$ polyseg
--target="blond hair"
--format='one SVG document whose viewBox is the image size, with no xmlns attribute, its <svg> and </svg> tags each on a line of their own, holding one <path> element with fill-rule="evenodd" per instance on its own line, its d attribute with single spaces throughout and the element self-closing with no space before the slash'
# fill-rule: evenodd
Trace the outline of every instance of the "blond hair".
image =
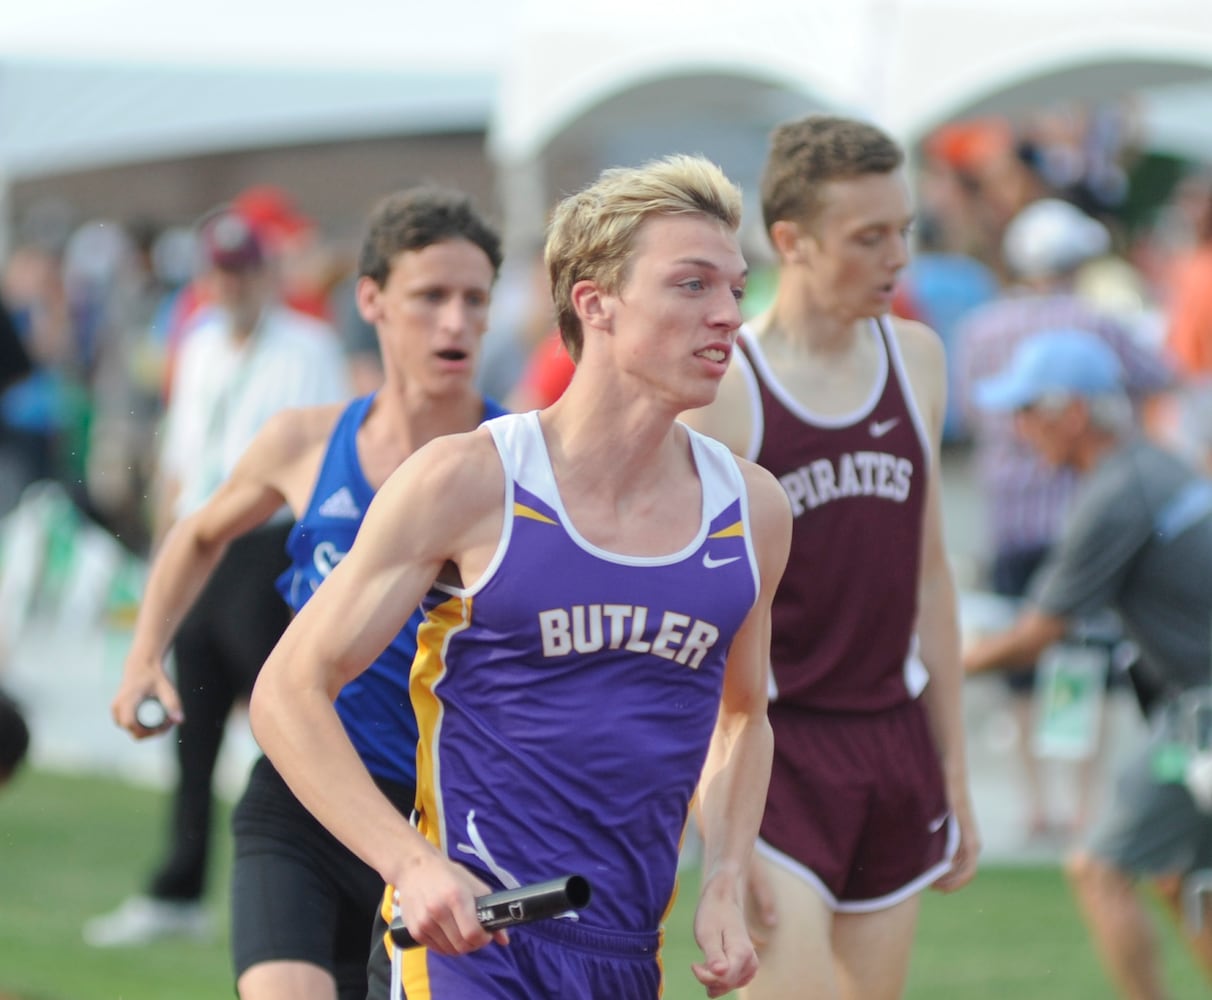
<svg viewBox="0 0 1212 1000">
<path fill-rule="evenodd" d="M 592 280 L 608 293 L 615 293 L 624 285 L 638 230 L 649 217 L 660 215 L 699 215 L 720 220 L 735 233 L 740 223 L 742 200 L 740 189 L 714 164 L 701 156 L 673 155 L 649 162 L 638 168 L 607 168 L 594 184 L 566 198 L 556 207 L 548 227 L 545 255 L 561 338 L 574 362 L 579 360 L 583 343 L 583 328 L 572 302 L 572 289 L 578 281 Z"/>
</svg>

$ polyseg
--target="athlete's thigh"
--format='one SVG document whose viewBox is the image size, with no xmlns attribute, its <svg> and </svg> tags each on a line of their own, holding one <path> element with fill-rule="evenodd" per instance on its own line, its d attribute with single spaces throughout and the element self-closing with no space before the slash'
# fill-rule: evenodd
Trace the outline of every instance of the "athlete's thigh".
<svg viewBox="0 0 1212 1000">
<path fill-rule="evenodd" d="M 324 876 L 301 854 L 263 837 L 241 837 L 233 860 L 231 890 L 232 953 L 237 977 L 261 963 L 287 961 L 308 962 L 332 974 L 337 911 L 334 895 Z"/>
<path fill-rule="evenodd" d="M 232 824 L 234 843 L 231 891 L 233 960 L 238 977 L 259 965 L 273 963 L 310 963 L 339 983 L 339 995 L 365 997 L 365 967 L 371 923 L 382 885 L 378 875 L 344 847 L 296 800 L 267 759 L 261 757 L 253 767 L 245 793 L 235 807 Z"/>
<path fill-rule="evenodd" d="M 888 908 L 865 913 L 839 913 L 834 916 L 832 945 L 841 997 L 845 1000 L 899 1000 L 903 993 L 910 963 L 910 956 L 920 908 L 920 894 L 916 894 Z"/>
<path fill-rule="evenodd" d="M 337 1000 L 338 994 L 333 977 L 325 970 L 309 962 L 295 961 L 271 961 L 257 964 L 243 973 L 237 981 L 237 989 L 240 1000 Z"/>
<path fill-rule="evenodd" d="M 777 916 L 772 928 L 763 927 L 756 913 L 751 911 L 747 916 L 751 932 L 758 944 L 759 969 L 754 981 L 739 994 L 746 1000 L 785 1000 L 789 997 L 810 997 L 814 1000 L 832 1000 L 839 997 L 837 982 L 834 974 L 830 940 L 833 914 L 825 900 L 812 885 L 799 876 L 762 858 L 754 861 L 763 867 Z"/>
</svg>

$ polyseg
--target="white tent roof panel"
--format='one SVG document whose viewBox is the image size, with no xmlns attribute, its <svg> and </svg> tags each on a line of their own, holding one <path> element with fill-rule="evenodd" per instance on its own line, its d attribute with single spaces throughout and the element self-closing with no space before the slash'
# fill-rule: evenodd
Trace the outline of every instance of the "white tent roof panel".
<svg viewBox="0 0 1212 1000">
<path fill-rule="evenodd" d="M 174 68 L 155 65 L 115 65 L 20 61 L 0 63 L 0 170 L 12 177 L 160 157 L 276 144 L 428 131 L 483 129 L 489 117 L 496 88 L 496 76 L 486 73 L 443 74 L 376 71 L 331 71 Z"/>
</svg>

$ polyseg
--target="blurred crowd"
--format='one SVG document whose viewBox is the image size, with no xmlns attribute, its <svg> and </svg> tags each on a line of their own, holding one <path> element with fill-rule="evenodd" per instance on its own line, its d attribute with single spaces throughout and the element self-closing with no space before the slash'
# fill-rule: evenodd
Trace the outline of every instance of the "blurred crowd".
<svg viewBox="0 0 1212 1000">
<path fill-rule="evenodd" d="M 1155 394 L 1143 416 L 1149 429 L 1202 463 L 1212 448 L 1212 426 L 1206 384 L 1212 376 L 1212 297 L 1205 291 L 1212 255 L 1212 173 L 1205 164 L 1146 154 L 1137 140 L 1130 113 L 1122 108 L 1087 109 L 1069 105 L 1012 119 L 995 117 L 944 124 L 923 143 L 918 170 L 918 248 L 901 284 L 897 312 L 928 322 L 943 336 L 953 376 L 957 376 L 967 322 L 975 309 L 988 303 L 1041 293 L 1040 281 L 1073 295 L 1091 311 L 1086 323 L 1112 324 L 1171 367 L 1175 381 L 1168 392 Z M 953 380 L 946 437 L 953 442 L 971 441 L 974 430 L 964 408 L 964 387 Z M 1042 202 L 1062 202 L 1069 210 L 1038 211 L 1029 225 L 1027 209 Z"/>
<path fill-rule="evenodd" d="M 0 265 L 0 304 L 24 348 L 33 370 L 0 392 L 0 517 L 14 509 L 27 485 L 48 480 L 61 484 L 81 513 L 110 532 L 133 554 L 146 555 L 156 535 L 156 476 L 164 420 L 183 343 L 216 309 L 215 275 L 241 268 L 216 266 L 211 247 L 205 246 L 206 220 L 228 211 L 249 223 L 270 280 L 264 305 L 272 303 L 320 322 L 343 350 L 350 390 L 359 394 L 375 387 L 383 377 L 374 329 L 358 315 L 353 292 L 356 275 L 355 251 L 325 231 L 281 187 L 265 183 L 247 189 L 190 223 L 161 225 L 149 220 L 73 219 L 70 207 L 57 203 L 36 203 L 16 223 L 11 249 Z M 497 289 L 494 332 L 485 346 L 484 388 L 502 398 L 510 390 L 535 339 L 551 324 L 545 285 L 538 285 L 536 260 L 507 268 Z"/>
<path fill-rule="evenodd" d="M 942 125 L 919 148 L 914 172 L 918 213 L 915 257 L 903 275 L 895 311 L 933 326 L 944 340 L 954 381 L 959 379 L 965 323 L 980 306 L 1032 292 L 1033 268 L 1058 266 L 1046 256 L 1059 253 L 1065 286 L 1095 312 L 1109 316 L 1138 346 L 1166 360 L 1176 374 L 1173 390 L 1150 401 L 1145 417 L 1151 429 L 1198 459 L 1212 448 L 1212 249 L 1212 175 L 1197 164 L 1171 164 L 1161 171 L 1138 151 L 1126 114 L 1067 106 L 1014 119 L 981 118 Z M 0 276 L 0 296 L 33 362 L 34 371 L 0 397 L 0 514 L 12 509 L 26 484 L 50 478 L 63 484 L 79 508 L 137 554 L 147 553 L 154 534 L 153 490 L 160 428 L 179 346 L 207 311 L 210 294 L 202 273 L 197 224 L 160 224 L 152 220 L 74 219 L 68 206 L 34 204 L 18 220 Z M 229 207 L 249 220 L 270 257 L 277 295 L 286 306 L 325 322 L 344 347 L 352 388 L 363 392 L 379 379 L 376 339 L 353 305 L 354 254 L 295 204 L 289 192 L 267 183 L 234 194 Z M 483 392 L 515 407 L 543 406 L 562 391 L 572 368 L 555 335 L 543 270 L 536 251 L 526 259 L 507 259 L 495 297 L 480 379 Z M 1016 266 L 1007 254 L 1006 234 L 1023 209 L 1042 200 L 1060 200 L 1075 211 L 1046 220 L 1019 257 L 1039 257 Z M 953 444 L 972 442 L 974 431 L 957 381 L 953 382 L 945 436 Z M 765 305 L 760 261 L 745 309 L 751 316 Z M 1083 218 L 1098 224 L 1082 236 Z"/>
</svg>

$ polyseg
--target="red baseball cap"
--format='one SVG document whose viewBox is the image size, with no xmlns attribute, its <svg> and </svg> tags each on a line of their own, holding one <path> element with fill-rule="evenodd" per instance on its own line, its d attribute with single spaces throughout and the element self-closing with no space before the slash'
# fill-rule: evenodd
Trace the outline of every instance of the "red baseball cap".
<svg viewBox="0 0 1212 1000">
<path fill-rule="evenodd" d="M 246 219 L 264 243 L 271 246 L 312 228 L 312 222 L 298 210 L 289 196 L 280 188 L 266 183 L 248 188 L 236 196 L 231 203 L 231 209 Z"/>
</svg>

